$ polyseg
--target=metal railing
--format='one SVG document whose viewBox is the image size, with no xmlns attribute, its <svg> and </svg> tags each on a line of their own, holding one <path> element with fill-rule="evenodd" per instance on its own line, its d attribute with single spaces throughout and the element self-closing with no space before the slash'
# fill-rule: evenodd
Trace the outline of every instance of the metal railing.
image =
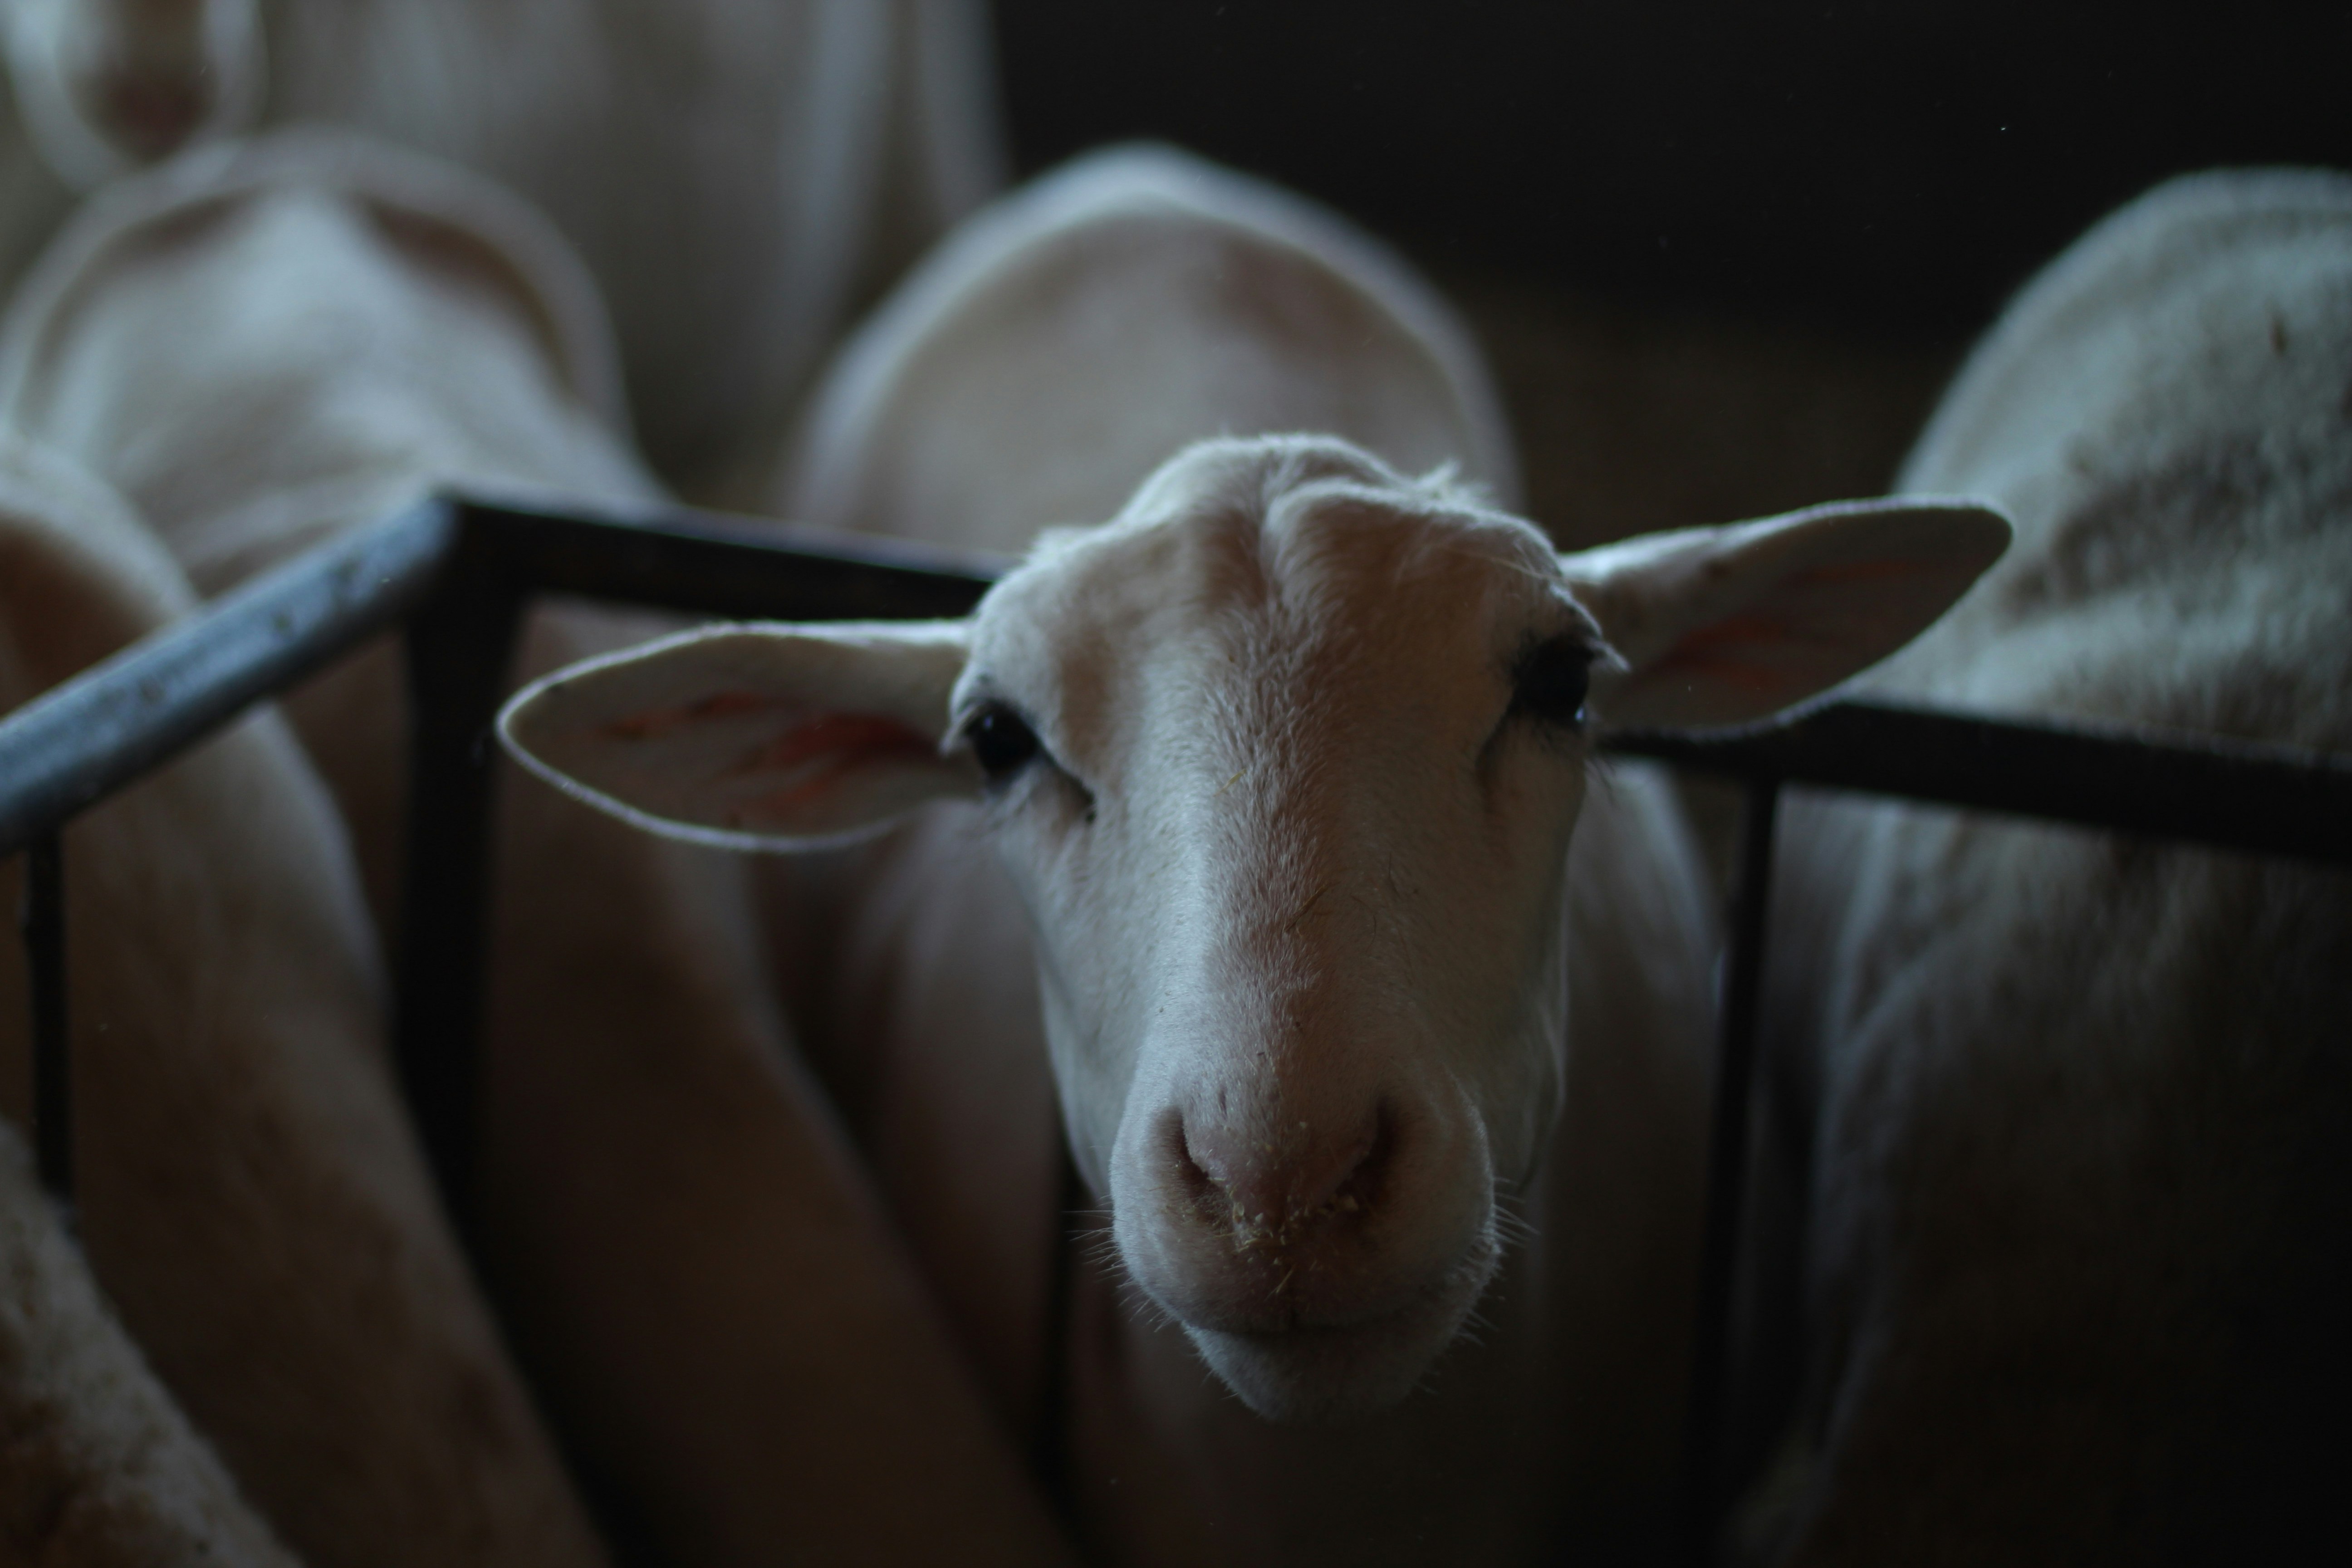
<svg viewBox="0 0 2352 1568">
<path fill-rule="evenodd" d="M 488 739 L 522 613 L 534 594 L 564 594 L 699 615 L 805 620 L 959 616 L 979 600 L 1001 563 L 763 522 L 753 526 L 682 510 L 624 517 L 445 495 L 301 556 L 26 704 L 0 723 L 0 858 L 26 851 L 25 925 L 33 1014 L 35 1146 L 43 1183 L 69 1206 L 73 1167 L 60 832 L 66 821 L 236 717 L 384 632 L 404 628 L 411 697 L 410 795 L 394 1030 L 403 1087 L 453 1222 L 473 1241 L 472 1148 L 495 751 Z M 1616 733 L 1603 749 L 1737 779 L 1747 798 L 1732 893 L 1706 1182 L 1706 1226 L 1683 1498 L 1694 1559 L 1703 1556 L 1720 1513 L 1718 1471 L 1775 816 L 1781 785 L 1794 784 L 1980 809 L 2334 864 L 2352 863 L 2352 757 L 2096 726 L 2024 723 L 1849 700 L 1748 731 Z"/>
</svg>

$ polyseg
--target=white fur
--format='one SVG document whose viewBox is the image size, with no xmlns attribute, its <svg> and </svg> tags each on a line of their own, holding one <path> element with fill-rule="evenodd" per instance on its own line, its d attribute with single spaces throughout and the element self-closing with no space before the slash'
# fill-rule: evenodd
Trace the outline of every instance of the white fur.
<svg viewBox="0 0 2352 1568">
<path fill-rule="evenodd" d="M 967 223 L 879 308 L 839 354 L 803 422 L 799 458 L 772 510 L 813 523 L 1006 552 L 1024 551 L 1041 522 L 1094 522 L 1113 514 L 1157 464 L 1188 442 L 1230 432 L 1341 430 L 1409 472 L 1452 460 L 1505 507 L 1517 498 L 1517 467 L 1499 406 L 1466 331 L 1409 268 L 1369 237 L 1279 188 L 1239 179 L 1168 149 L 1138 146 L 1093 154 L 1023 188 Z M 1152 365 L 1160 378 L 1148 399 L 1121 395 L 1137 364 Z M 1005 466 L 1006 453 L 1030 454 L 1017 483 L 974 479 Z M 1288 374 L 1301 361 L 1329 367 L 1312 378 Z"/>
<path fill-rule="evenodd" d="M 501 1310 L 570 1441 L 663 1552 L 691 1563 L 765 1561 L 777 1552 L 1034 1563 L 1061 1551 L 1009 1447 L 992 1428 L 865 1184 L 797 1068 L 758 964 L 739 866 L 630 833 L 513 774 L 503 787 L 479 1166 L 482 1231 Z M 518 201 L 474 176 L 373 143 L 315 132 L 200 151 L 100 195 L 58 243 L 0 331 L 0 406 L 124 487 L 205 592 L 222 592 L 324 536 L 384 516 L 436 483 L 460 481 L 641 505 L 659 495 L 614 426 L 609 339 L 576 261 Z M 378 916 L 393 930 L 404 769 L 403 689 L 396 647 L 379 647 L 293 694 L 287 708 L 350 820 Z M 532 617 L 520 661 L 542 668 L 641 637 L 649 623 L 572 608 Z"/>
<path fill-rule="evenodd" d="M 44 1209 L 12 1139 L 0 1151 L 7 1281 L 0 1293 L 0 1560 L 44 1563 L 283 1561 L 270 1533 L 315 1563 L 506 1563 L 588 1568 L 605 1560 L 470 1281 L 404 1119 L 383 1040 L 385 989 L 346 837 L 324 790 L 278 717 L 262 712 L 77 818 L 63 834 L 79 1230 L 95 1287 Z M 189 612 L 194 595 L 164 551 L 104 486 L 11 436 L 0 444 L 0 709 L 8 709 Z M 14 941 L 0 947 L 0 1094 L 18 1119 L 30 1063 L 25 960 Z M 16 860 L 0 868 L 0 900 L 14 908 L 23 889 Z"/>
<path fill-rule="evenodd" d="M 244 1568 L 275 1568 L 293 1563 L 236 1492 L 236 1483 L 173 1404 L 101 1295 L 49 1201 L 33 1180 L 30 1158 L 12 1128 L 0 1121 L 0 1451 L 7 1459 L 0 1488 L 0 1560 L 15 1563 L 71 1563 L 79 1568 L 140 1568 L 153 1563 L 205 1561 Z"/>
<path fill-rule="evenodd" d="M 752 461 L 848 311 L 1003 178 L 984 11 L 977 0 L 12 0 L 6 40 L 17 100 L 37 145 L 64 178 L 82 189 L 205 140 L 265 124 L 330 121 L 394 141 L 497 177 L 544 209 L 583 254 L 612 303 L 647 448 L 665 469 L 715 479 Z"/>
<path fill-rule="evenodd" d="M 1014 1409 L 1067 1426 L 1086 1530 L 1117 1562 L 1528 1560 L 1570 1522 L 1654 1521 L 1676 1426 L 1691 1269 L 1709 939 L 1693 852 L 1656 780 L 1628 769 L 1587 790 L 1587 723 L 1518 711 L 1520 670 L 1546 645 L 1591 658 L 1596 715 L 1750 718 L 1811 694 L 1907 638 L 2000 550 L 2006 526 L 1964 502 L 1842 508 L 1567 559 L 1470 483 L 1509 485 L 1509 453 L 1475 358 L 1429 294 L 1328 214 L 1170 153 L 1092 160 L 982 216 L 853 345 L 816 408 L 799 491 L 828 520 L 1003 549 L 1079 505 L 1118 509 L 1097 527 L 1049 531 L 962 624 L 713 628 L 555 675 L 517 699 L 503 724 L 509 744 L 586 798 L 688 834 L 800 847 L 884 823 L 929 795 L 956 800 L 835 866 L 835 889 L 785 930 L 831 948 L 806 988 L 898 1205 Z M 1043 1045 L 1080 1176 L 1110 1214 L 1109 1251 L 1077 1283 L 1066 1411 L 1035 1408 L 1037 1295 L 1018 1265 L 1042 1266 L 1044 1207 L 986 1216 L 956 1185 L 1036 1204 Z M 986 784 L 976 725 L 1017 713 L 1041 749 Z M 1139 469 L 1141 445 L 1216 434 L 1236 431 Z M 906 1135 L 917 1124 L 978 1166 L 961 1170 Z M 1338 424 L 1338 436 L 1255 436 L 1311 421 Z M 1483 1343 L 1456 1344 L 1475 1307 L 1489 1315 Z M 1251 1412 L 1203 1384 L 1195 1352 Z"/>
<path fill-rule="evenodd" d="M 2342 873 L 1927 811 L 1843 805 L 1798 814 L 1787 831 L 1778 953 L 1781 1043 L 1817 1093 L 1812 1388 L 1796 1464 L 1781 1477 L 1790 1562 L 2294 1560 L 2335 1535 L 2344 1312 L 2352 1302 L 2342 1129 L 2352 1101 L 2342 1040 L 2352 965 L 2352 906 Z M 2213 174 L 2166 185 L 2103 223 L 2028 288 L 1970 359 L 1907 463 L 1905 486 L 1992 494 L 2018 519 L 2020 544 L 1936 630 L 1870 679 L 1874 689 L 1976 709 L 2132 721 L 2198 732 L 2352 750 L 2352 180 L 2323 174 Z"/>
</svg>

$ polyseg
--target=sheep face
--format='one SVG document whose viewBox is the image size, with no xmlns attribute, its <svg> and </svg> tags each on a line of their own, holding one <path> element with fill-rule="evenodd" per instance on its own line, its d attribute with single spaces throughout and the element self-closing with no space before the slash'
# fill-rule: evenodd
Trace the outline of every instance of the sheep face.
<svg viewBox="0 0 2352 1568">
<path fill-rule="evenodd" d="M 1343 1413 L 1395 1400 L 1452 1337 L 1496 1268 L 1495 1194 L 1527 1175 L 1557 1114 L 1563 1078 L 1562 880 L 1568 838 L 1581 798 L 1587 673 L 1606 651 L 1540 534 L 1440 484 L 1405 485 L 1344 448 L 1209 447 L 1166 468 L 1109 527 L 1049 540 L 980 610 L 950 707 L 950 744 L 973 758 L 1001 853 L 1023 892 L 1036 935 L 1049 1044 L 1081 1172 L 1110 1199 L 1118 1255 L 1144 1295 L 1174 1316 L 1216 1370 L 1255 1409 L 1283 1417 Z"/>
<path fill-rule="evenodd" d="M 837 839 L 940 794 L 978 794 L 1034 928 L 1049 1046 L 1078 1168 L 1111 1207 L 1118 1258 L 1243 1400 L 1274 1419 L 1328 1419 L 1375 1410 L 1406 1395 L 1456 1332 L 1497 1267 L 1496 1200 L 1530 1174 L 1559 1109 L 1566 1055 L 1564 875 L 1595 712 L 1704 722 L 1749 718 L 1814 691 L 1904 641 L 1998 553 L 2007 526 L 1974 506 L 1853 507 L 1560 558 L 1530 525 L 1487 510 L 1442 475 L 1411 481 L 1337 440 L 1288 437 L 1202 443 L 1171 461 L 1104 527 L 1049 534 L 963 624 L 702 632 L 554 676 L 516 700 L 501 730 L 525 763 L 588 798 L 665 831 L 745 846 Z"/>
</svg>

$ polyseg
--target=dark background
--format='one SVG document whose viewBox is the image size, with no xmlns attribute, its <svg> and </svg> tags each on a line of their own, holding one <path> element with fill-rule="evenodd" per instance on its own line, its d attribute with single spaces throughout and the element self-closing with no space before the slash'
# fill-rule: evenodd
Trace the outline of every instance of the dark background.
<svg viewBox="0 0 2352 1568">
<path fill-rule="evenodd" d="M 2228 162 L 2352 163 L 2352 5 L 2237 5 L 2161 17 L 2152 8 L 1989 0 L 1869 4 L 1669 0 L 1648 4 L 1481 0 L 994 0 L 1007 103 L 1024 174 L 1106 139 L 1158 135 L 1323 198 L 1438 268 L 1501 268 L 1629 300 L 1707 302 L 1748 314 L 1830 322 L 1905 337 L 1963 338 L 1985 321 L 2008 292 L 2097 216 L 2165 175 Z"/>
</svg>

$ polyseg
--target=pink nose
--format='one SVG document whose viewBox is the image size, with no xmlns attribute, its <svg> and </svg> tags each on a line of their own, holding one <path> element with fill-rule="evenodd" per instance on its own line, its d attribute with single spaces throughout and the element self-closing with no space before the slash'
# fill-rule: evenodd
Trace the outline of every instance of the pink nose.
<svg viewBox="0 0 2352 1568">
<path fill-rule="evenodd" d="M 1193 1331 L 1252 1334 L 1360 1324 L 1425 1301 L 1480 1244 L 1492 1186 L 1476 1128 L 1404 1084 L 1228 1079 L 1202 1083 L 1140 1124 L 1113 1161 L 1114 1211 L 1121 1258 L 1144 1292 Z"/>
<path fill-rule="evenodd" d="M 1239 1238 L 1260 1235 L 1269 1240 L 1306 1239 L 1307 1233 L 1353 1225 L 1381 1204 L 1384 1176 L 1396 1162 L 1397 1119 L 1377 1101 L 1352 1117 L 1269 1116 L 1235 1121 L 1186 1115 L 1177 1130 L 1178 1169 L 1195 1214 L 1213 1225 L 1230 1226 Z"/>
</svg>

